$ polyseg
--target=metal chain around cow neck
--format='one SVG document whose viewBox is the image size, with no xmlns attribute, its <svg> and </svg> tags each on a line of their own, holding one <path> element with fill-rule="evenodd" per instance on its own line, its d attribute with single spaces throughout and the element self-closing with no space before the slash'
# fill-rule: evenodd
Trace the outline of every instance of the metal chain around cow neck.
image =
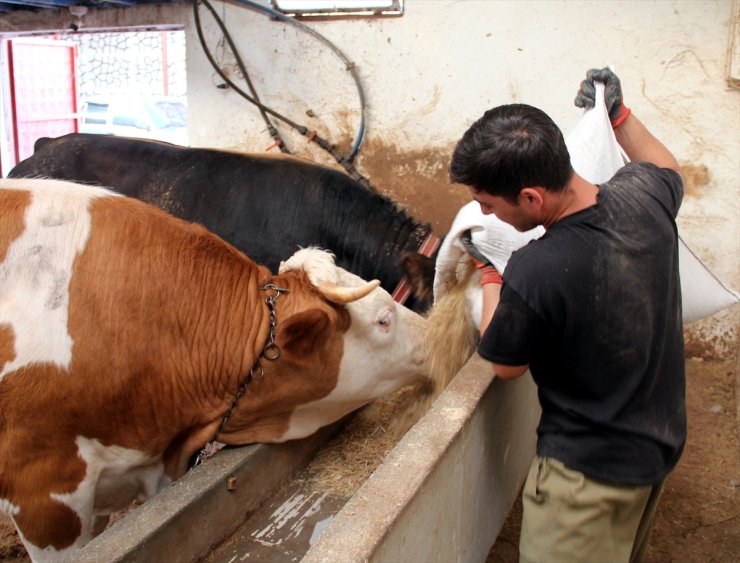
<svg viewBox="0 0 740 563">
<path fill-rule="evenodd" d="M 260 354 L 240 384 L 228 410 L 223 417 L 212 441 L 206 444 L 198 453 L 190 469 L 194 469 L 204 460 L 211 457 L 226 445 L 217 440 L 222 430 L 232 414 L 239 400 L 244 394 L 249 384 L 253 381 L 261 381 L 264 377 L 264 371 L 261 365 L 261 358 L 272 361 L 277 360 L 281 354 L 280 348 L 276 342 L 277 320 L 274 303 L 282 293 L 288 293 L 289 289 L 279 287 L 273 284 L 267 284 L 259 289 L 265 291 L 271 291 L 275 293 L 268 296 L 265 300 L 270 313 L 270 327 L 267 341 Z"/>
</svg>

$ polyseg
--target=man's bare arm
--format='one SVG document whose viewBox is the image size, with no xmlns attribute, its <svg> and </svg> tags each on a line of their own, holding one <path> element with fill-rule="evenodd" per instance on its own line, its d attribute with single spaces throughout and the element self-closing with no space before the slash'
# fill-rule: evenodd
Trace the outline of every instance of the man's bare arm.
<svg viewBox="0 0 740 563">
<path fill-rule="evenodd" d="M 679 173 L 685 182 L 684 177 L 678 162 L 671 152 L 655 137 L 650 133 L 644 125 L 632 112 L 614 131 L 617 140 L 632 161 L 650 162 L 660 167 L 672 169 Z"/>
<path fill-rule="evenodd" d="M 529 366 L 528 365 L 518 366 L 510 366 L 492 363 L 493 370 L 497 377 L 504 380 L 516 379 L 522 375 L 526 372 Z"/>
</svg>

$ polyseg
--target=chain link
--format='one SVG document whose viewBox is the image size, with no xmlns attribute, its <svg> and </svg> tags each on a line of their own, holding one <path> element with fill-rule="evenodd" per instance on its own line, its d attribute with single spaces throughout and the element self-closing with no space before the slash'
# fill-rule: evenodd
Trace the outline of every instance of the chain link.
<svg viewBox="0 0 740 563">
<path fill-rule="evenodd" d="M 264 377 L 264 370 L 261 364 L 261 358 L 271 361 L 277 360 L 281 354 L 281 350 L 276 341 L 277 331 L 277 317 L 275 307 L 275 302 L 281 294 L 290 292 L 288 288 L 282 288 L 272 284 L 267 284 L 259 289 L 265 291 L 273 291 L 274 293 L 264 298 L 270 312 L 270 327 L 267 341 L 260 354 L 240 384 L 232 400 L 228 410 L 223 417 L 215 434 L 213 441 L 208 443 L 199 451 L 193 464 L 190 469 L 194 469 L 205 459 L 217 451 L 211 444 L 217 441 L 218 437 L 232 414 L 239 400 L 246 392 L 248 385 L 253 381 L 261 381 Z"/>
</svg>

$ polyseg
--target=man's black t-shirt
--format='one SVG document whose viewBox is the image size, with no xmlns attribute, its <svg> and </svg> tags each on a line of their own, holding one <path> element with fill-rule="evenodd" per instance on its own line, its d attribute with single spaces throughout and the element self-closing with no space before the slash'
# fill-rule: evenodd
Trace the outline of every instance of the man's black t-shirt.
<svg viewBox="0 0 740 563">
<path fill-rule="evenodd" d="M 684 191 L 678 173 L 646 163 L 633 163 L 624 167 L 608 182 L 600 186 L 596 205 L 560 219 L 541 238 L 514 252 L 506 267 L 500 303 L 478 349 L 482 358 L 504 365 L 528 365 L 537 386 L 543 413 L 538 428 L 538 455 L 553 457 L 593 479 L 627 485 L 651 485 L 662 481 L 679 460 L 686 434 L 684 356 L 678 264 L 678 238 L 675 219 Z"/>
</svg>

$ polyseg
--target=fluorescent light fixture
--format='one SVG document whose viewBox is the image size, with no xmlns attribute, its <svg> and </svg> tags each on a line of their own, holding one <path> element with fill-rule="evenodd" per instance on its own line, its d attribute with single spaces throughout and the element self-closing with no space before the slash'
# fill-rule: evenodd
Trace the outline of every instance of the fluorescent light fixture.
<svg viewBox="0 0 740 563">
<path fill-rule="evenodd" d="M 307 17 L 348 16 L 399 16 L 403 14 L 404 6 L 404 0 L 271 0 L 272 8 L 291 16 Z"/>
</svg>

